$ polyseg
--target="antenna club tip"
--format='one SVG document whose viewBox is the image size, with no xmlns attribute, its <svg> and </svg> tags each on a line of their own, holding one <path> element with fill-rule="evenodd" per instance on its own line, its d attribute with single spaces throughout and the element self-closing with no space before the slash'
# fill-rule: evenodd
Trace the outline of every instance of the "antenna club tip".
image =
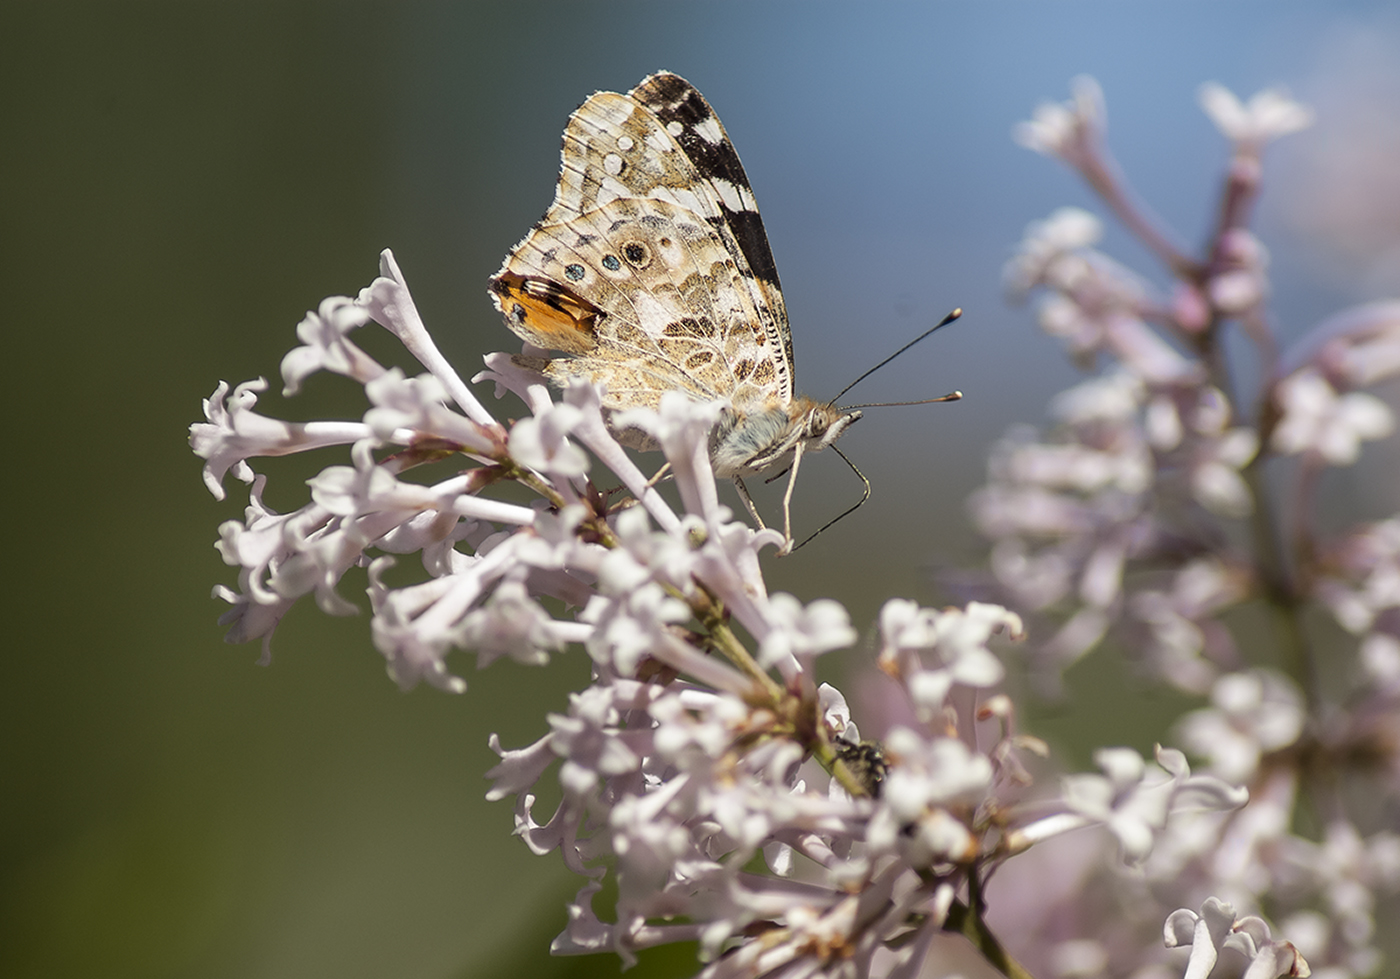
<svg viewBox="0 0 1400 979">
<path fill-rule="evenodd" d="M 963 310 L 960 306 L 951 311 L 948 317 L 951 320 L 959 318 L 963 315 Z"/>
<path fill-rule="evenodd" d="M 963 392 L 960 390 L 955 390 L 949 394 L 949 400 L 953 401 L 962 400 L 964 396 Z"/>
</svg>

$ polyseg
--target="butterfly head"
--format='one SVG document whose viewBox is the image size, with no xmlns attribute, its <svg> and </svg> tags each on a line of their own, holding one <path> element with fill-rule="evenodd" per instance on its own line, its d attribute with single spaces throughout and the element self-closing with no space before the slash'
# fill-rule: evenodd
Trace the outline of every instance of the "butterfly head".
<svg viewBox="0 0 1400 979">
<path fill-rule="evenodd" d="M 798 396 L 788 406 L 774 405 L 745 412 L 726 408 L 712 437 L 711 456 L 715 474 L 721 477 L 742 477 L 761 473 L 788 461 L 800 443 L 804 453 L 818 451 L 835 442 L 847 428 L 862 416 L 860 411 L 844 411 L 834 405 Z"/>
</svg>

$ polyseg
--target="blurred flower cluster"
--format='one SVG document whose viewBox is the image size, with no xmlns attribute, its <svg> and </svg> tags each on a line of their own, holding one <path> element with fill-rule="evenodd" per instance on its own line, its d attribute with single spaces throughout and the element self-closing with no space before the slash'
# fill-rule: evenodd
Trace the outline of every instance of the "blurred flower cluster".
<svg viewBox="0 0 1400 979">
<path fill-rule="evenodd" d="M 1050 430 L 1014 429 L 991 452 L 988 483 L 972 499 L 973 518 L 991 542 L 989 572 L 970 592 L 1022 613 L 1032 637 L 1023 659 L 1042 694 L 1062 696 L 1064 671 L 1098 648 L 1121 655 L 1140 680 L 1208 700 L 1179 719 L 1173 738 L 1216 776 L 1249 789 L 1250 802 L 1239 810 L 1174 820 L 1152 853 L 1128 874 L 1087 847 L 1068 873 L 1076 882 L 1016 920 L 1018 952 L 1040 972 L 1081 976 L 1129 974 L 1140 966 L 1142 944 L 1167 911 L 1211 899 L 1272 917 L 1320 976 L 1368 976 L 1381 967 L 1381 952 L 1400 879 L 1400 517 L 1351 527 L 1318 485 L 1325 469 L 1355 464 L 1365 443 L 1393 433 L 1394 413 L 1367 388 L 1400 374 L 1400 302 L 1378 302 L 1344 311 L 1311 330 L 1289 350 L 1279 350 L 1269 299 L 1268 252 L 1248 229 L 1267 143 L 1309 125 L 1310 111 L 1276 90 L 1242 101 L 1217 84 L 1202 86 L 1201 106 L 1232 146 L 1214 226 L 1199 254 L 1187 252 L 1132 192 L 1106 147 L 1103 96 L 1093 79 L 1080 78 L 1069 104 L 1044 106 L 1014 132 L 1018 141 L 1080 173 L 1113 216 L 1165 267 L 1153 277 L 1137 274 L 1099 251 L 1100 219 L 1070 207 L 1032 224 L 1004 276 L 1014 298 L 1038 295 L 1038 321 L 1092 377 L 1055 398 Z M 1167 944 L 1190 944 L 1193 929 L 1224 935 L 1216 905 L 1171 916 Z M 1187 975 L 1208 973 L 1196 950 Z M 1236 378 L 1258 376 L 1258 388 L 1244 392 Z M 1255 355 L 1247 366 L 1230 361 L 1246 350 Z"/>
<path fill-rule="evenodd" d="M 437 350 L 390 252 L 358 297 L 330 297 L 302 321 L 281 370 L 287 396 L 320 371 L 362 386 L 367 405 L 359 421 L 288 422 L 258 411 L 262 380 L 216 388 L 190 438 L 216 498 L 228 474 L 252 486 L 244 518 L 221 526 L 218 548 L 239 586 L 217 588 L 231 642 L 261 641 L 266 661 L 277 622 L 304 596 L 332 615 L 357 610 L 339 591 L 352 568 L 366 570 L 372 638 L 398 685 L 467 690 L 447 661 L 455 650 L 539 667 L 558 655 L 588 655 L 593 675 L 564 712 L 540 717 L 537 742 L 496 750 L 490 798 L 515 797 L 515 832 L 536 854 L 556 853 L 583 879 L 555 953 L 615 952 L 630 964 L 640 949 L 678 941 L 698 943 L 702 977 L 913 977 L 941 965 L 950 941 L 979 954 L 986 970 L 1010 977 L 1161 973 L 1204 979 L 1225 949 L 1250 978 L 1308 974 L 1308 962 L 1252 910 L 1289 912 L 1286 931 L 1340 977 L 1372 969 L 1375 897 L 1400 878 L 1400 848 L 1394 835 L 1363 829 L 1346 807 L 1352 770 L 1369 763 L 1393 815 L 1395 700 L 1400 690 L 1400 533 L 1390 522 L 1284 554 L 1261 490 L 1260 451 L 1300 455 L 1303 473 L 1353 459 L 1360 443 L 1389 429 L 1388 409 L 1354 388 L 1382 377 L 1398 333 L 1386 309 L 1355 314 L 1296 366 L 1272 373 L 1255 422 L 1236 414 L 1219 344 L 1219 327 L 1232 319 L 1266 346 L 1264 252 L 1242 227 L 1264 141 L 1305 121 L 1304 111 L 1276 95 L 1239 105 L 1215 89 L 1206 101 L 1236 144 L 1222 226 L 1208 259 L 1198 263 L 1151 238 L 1182 284 L 1168 298 L 1091 248 L 1098 223 L 1084 212 L 1063 212 L 1035 227 L 1009 273 L 1015 289 L 1050 288 L 1042 322 L 1086 362 L 1110 356 L 1120 368 L 1062 397 L 1053 438 L 1022 431 L 997 448 L 977 516 L 995 541 L 992 565 L 1002 600 L 934 610 L 894 597 L 882 607 L 868 670 L 892 680 L 908 719 L 879 741 L 863 740 L 842 692 L 813 678 L 817 657 L 855 645 L 858 636 L 841 604 L 767 593 L 759 554 L 787 543 L 775 530 L 753 530 L 720 504 L 710 458 L 722 406 L 668 393 L 656 408 L 608 414 L 598 388 L 576 381 L 555 401 L 541 377 L 499 353 L 474 380 L 522 402 L 521 418 L 499 421 Z M 1176 738 L 1211 768 L 1194 774 L 1182 750 L 1103 747 L 1094 772 L 1058 777 L 1043 742 L 1020 731 L 998 647 L 1025 637 L 1022 615 L 1058 626 L 1027 647 L 1040 677 L 1050 678 L 1117 629 L 1151 674 L 1213 701 L 1184 720 Z M 1021 135 L 1079 168 L 1128 220 L 1157 235 L 1123 190 L 1101 145 L 1102 99 L 1086 81 L 1073 106 L 1044 109 Z M 1333 702 L 1306 676 L 1314 657 L 1299 617 L 1309 603 L 1329 609 L 1362 650 L 1354 682 Z M 309 481 L 309 502 L 291 513 L 274 512 L 252 461 L 338 447 L 340 457 Z M 1276 617 L 1286 673 L 1255 666 L 1220 614 L 1259 601 Z M 387 328 L 427 371 L 416 378 L 376 362 L 353 338 L 371 323 Z M 614 437 L 622 429 L 641 430 L 663 451 L 669 485 L 647 477 Z M 1320 833 L 1293 835 L 1298 802 L 1310 800 Z M 544 778 L 558 780 L 553 807 L 538 804 Z"/>
</svg>

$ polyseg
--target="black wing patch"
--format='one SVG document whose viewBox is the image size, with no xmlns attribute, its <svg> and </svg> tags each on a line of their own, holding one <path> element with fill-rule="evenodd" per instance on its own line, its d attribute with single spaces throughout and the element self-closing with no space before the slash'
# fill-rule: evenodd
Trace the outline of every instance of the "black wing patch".
<svg viewBox="0 0 1400 979">
<path fill-rule="evenodd" d="M 665 125 L 682 148 L 698 173 L 710 186 L 714 200 L 719 201 L 722 217 L 709 219 L 716 223 L 722 221 L 728 226 L 754 275 L 766 284 L 780 289 L 777 270 L 761 218 L 755 206 L 743 206 L 754 201 L 752 190 L 737 153 L 713 110 L 698 90 L 678 75 L 661 71 L 644 80 L 628 94 L 648 109 Z M 722 180 L 735 193 L 725 193 L 726 188 L 715 185 Z M 672 122 L 680 128 L 680 133 L 673 132 Z"/>
</svg>

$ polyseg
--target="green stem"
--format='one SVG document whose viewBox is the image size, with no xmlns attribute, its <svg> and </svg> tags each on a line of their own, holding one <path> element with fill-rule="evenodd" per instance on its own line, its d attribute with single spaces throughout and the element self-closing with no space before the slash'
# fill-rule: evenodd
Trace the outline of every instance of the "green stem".
<svg viewBox="0 0 1400 979">
<path fill-rule="evenodd" d="M 854 797 L 869 797 L 871 791 L 853 770 L 840 758 L 838 750 L 830 741 L 823 726 L 815 720 L 816 702 L 807 703 L 777 682 L 764 670 L 734 633 L 725 619 L 722 603 L 700 585 L 698 598 L 691 601 L 692 612 L 703 626 L 715 648 L 761 687 L 761 696 L 778 716 L 791 722 L 793 736 L 811 753 L 812 757 Z"/>
<path fill-rule="evenodd" d="M 761 686 L 764 694 L 775 707 L 782 703 L 786 692 L 757 662 L 734 633 L 725 619 L 723 605 L 700 584 L 698 591 L 700 597 L 690 602 L 693 613 L 704 628 L 717 649 L 739 669 Z"/>
<path fill-rule="evenodd" d="M 1260 443 L 1258 454 L 1242 472 L 1253 502 L 1249 522 L 1254 567 L 1273 628 L 1283 669 L 1303 688 L 1309 707 L 1314 713 L 1319 705 L 1315 666 L 1301 619 L 1301 607 L 1289 555 L 1281 541 L 1281 532 L 1265 470 L 1268 443 L 1277 420 L 1270 386 L 1266 385 L 1256 413 L 1256 430 Z M 1231 408 L 1231 425 L 1241 422 L 1228 366 L 1219 339 L 1221 321 L 1215 317 L 1197 342 L 1198 354 L 1207 367 L 1210 382 L 1228 397 Z"/>
<path fill-rule="evenodd" d="M 1261 448 L 1261 454 L 1242 472 L 1255 503 L 1250 518 L 1250 531 L 1254 548 L 1256 570 L 1279 648 L 1282 668 L 1304 691 L 1310 713 L 1315 714 L 1320 705 L 1315 662 L 1301 622 L 1301 609 L 1288 560 L 1280 541 L 1273 501 L 1264 472 L 1264 455 Z"/>
<path fill-rule="evenodd" d="M 981 916 L 981 896 L 975 867 L 969 877 L 969 905 L 955 899 L 950 907 L 943 930 L 960 934 L 967 938 L 989 964 L 1008 979 L 1034 979 L 1031 973 L 1009 955 Z"/>
</svg>

